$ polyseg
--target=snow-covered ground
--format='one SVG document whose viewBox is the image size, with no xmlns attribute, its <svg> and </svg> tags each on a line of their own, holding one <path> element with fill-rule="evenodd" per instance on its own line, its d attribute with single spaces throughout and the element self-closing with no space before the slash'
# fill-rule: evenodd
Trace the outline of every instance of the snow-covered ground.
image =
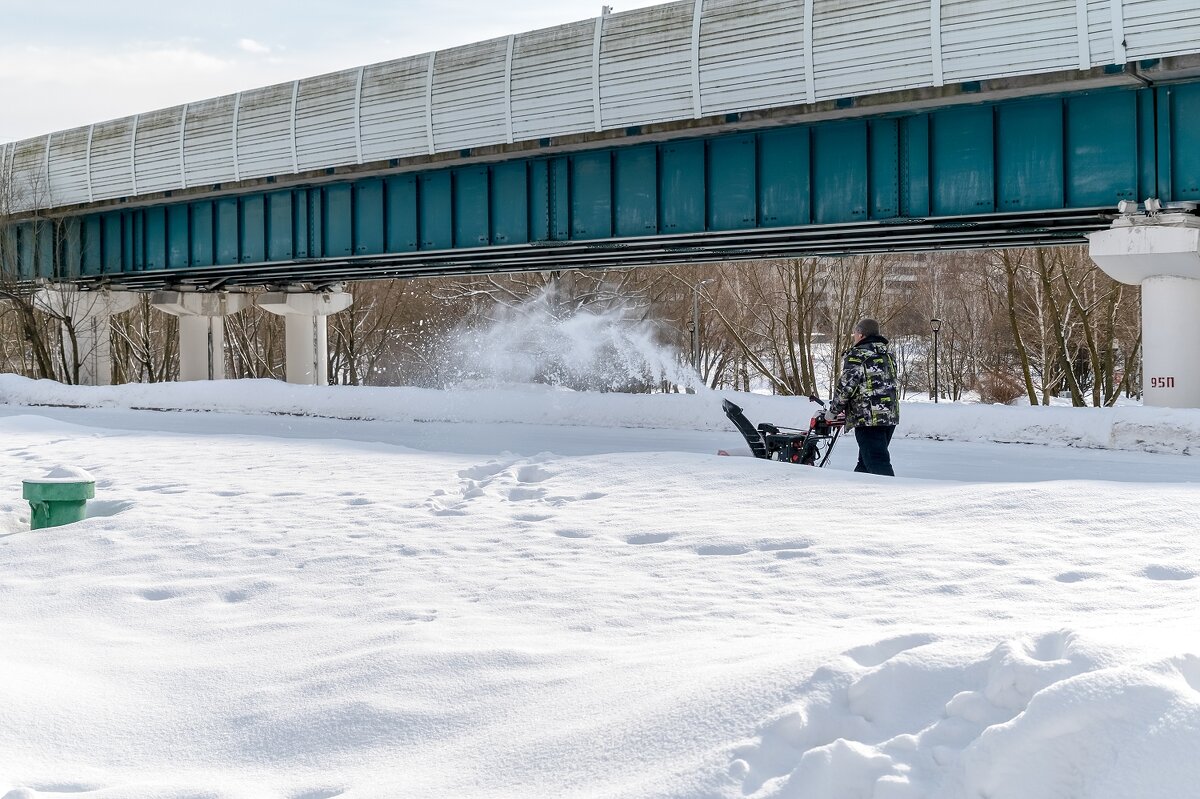
<svg viewBox="0 0 1200 799">
<path fill-rule="evenodd" d="M 313 799 L 380 797 L 613 797 L 866 799 L 1116 799 L 1196 796 L 1200 790 L 1200 458 L 1200 412 L 1142 408 L 1086 409 L 907 404 L 893 452 L 898 479 L 853 475 L 854 442 L 841 442 L 826 470 L 714 455 L 747 450 L 719 410 L 728 395 L 755 421 L 802 425 L 813 409 L 806 400 L 727 394 L 628 396 L 518 386 L 453 390 L 300 388 L 267 381 L 86 388 L 0 377 L 0 798 Z M 31 533 L 20 482 L 59 465 L 86 468 L 98 481 L 88 520 Z"/>
</svg>

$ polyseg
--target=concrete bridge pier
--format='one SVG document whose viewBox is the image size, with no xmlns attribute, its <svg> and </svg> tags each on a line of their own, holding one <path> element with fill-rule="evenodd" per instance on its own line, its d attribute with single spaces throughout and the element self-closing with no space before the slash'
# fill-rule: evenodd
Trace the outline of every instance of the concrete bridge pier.
<svg viewBox="0 0 1200 799">
<path fill-rule="evenodd" d="M 157 291 L 152 294 L 151 303 L 155 308 L 179 318 L 180 381 L 225 379 L 226 374 L 224 338 L 224 318 L 240 311 L 246 304 L 246 295 L 226 292 L 199 292 Z"/>
<path fill-rule="evenodd" d="M 1117 219 L 1109 229 L 1089 234 L 1091 258 L 1113 279 L 1142 287 L 1143 402 L 1147 406 L 1185 408 L 1200 408 L 1200 352 L 1195 347 L 1196 325 L 1200 318 L 1200 218 L 1188 212 L 1157 212 L 1157 201 L 1146 202 L 1151 211 L 1144 215 L 1129 212 Z"/>
<path fill-rule="evenodd" d="M 257 305 L 267 312 L 285 316 L 286 380 L 290 383 L 312 385 L 328 385 L 328 371 L 327 316 L 344 310 L 352 304 L 354 296 L 343 291 L 321 292 L 270 292 L 259 295 Z"/>
<path fill-rule="evenodd" d="M 93 291 L 80 291 L 77 286 L 66 284 L 52 284 L 38 290 L 34 301 L 40 309 L 63 320 L 63 337 L 66 350 L 79 364 L 79 384 L 84 385 L 112 385 L 111 335 L 111 316 L 130 310 L 138 303 L 138 293 L 105 290 Z M 68 321 L 74 332 L 74 345 L 67 329 Z"/>
</svg>

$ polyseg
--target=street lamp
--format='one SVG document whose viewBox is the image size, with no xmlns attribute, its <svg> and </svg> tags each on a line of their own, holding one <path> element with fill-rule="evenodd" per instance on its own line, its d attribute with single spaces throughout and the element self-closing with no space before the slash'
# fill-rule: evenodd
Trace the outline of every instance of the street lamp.
<svg viewBox="0 0 1200 799">
<path fill-rule="evenodd" d="M 938 338 L 942 323 L 942 320 L 933 317 L 930 321 L 930 325 L 933 335 L 933 401 L 937 404 L 939 399 L 938 382 Z"/>
<path fill-rule="evenodd" d="M 692 332 L 692 352 L 693 368 L 698 376 L 700 373 L 700 344 L 699 321 L 699 296 L 701 287 L 708 284 L 715 282 L 715 279 L 707 279 L 697 282 L 693 287 Z"/>
</svg>

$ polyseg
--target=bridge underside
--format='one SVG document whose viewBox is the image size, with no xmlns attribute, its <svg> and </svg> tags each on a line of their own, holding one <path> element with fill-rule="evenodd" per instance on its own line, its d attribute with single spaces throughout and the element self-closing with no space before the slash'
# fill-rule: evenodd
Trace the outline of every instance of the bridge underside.
<svg viewBox="0 0 1200 799">
<path fill-rule="evenodd" d="M 79 283 L 97 287 L 104 285 L 132 289 L 193 288 L 198 289 L 302 283 L 321 285 L 354 280 L 587 268 L 604 268 L 797 257 L 1086 244 L 1085 234 L 1108 226 L 1113 216 L 1110 208 L 1067 212 L 905 220 L 892 224 L 871 223 L 633 238 L 618 241 L 554 242 L 431 252 L 301 260 L 139 272 L 79 277 Z"/>
<path fill-rule="evenodd" d="M 1200 80 L 1145 88 L 1114 88 L 789 126 L 420 170 L 395 169 L 353 178 L 331 174 L 322 181 L 231 190 L 214 185 L 207 195 L 61 212 L 56 218 L 30 218 L 10 225 L 1 244 L 15 254 L 21 277 L 143 289 L 335 282 L 379 278 L 903 251 L 1084 243 L 1083 235 L 1107 226 L 1119 201 L 1156 197 L 1173 202 L 1200 198 Z"/>
</svg>

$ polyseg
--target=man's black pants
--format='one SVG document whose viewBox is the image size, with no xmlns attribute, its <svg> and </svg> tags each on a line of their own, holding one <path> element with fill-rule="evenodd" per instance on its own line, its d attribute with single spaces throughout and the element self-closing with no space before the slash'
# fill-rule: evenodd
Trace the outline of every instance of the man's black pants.
<svg viewBox="0 0 1200 799">
<path fill-rule="evenodd" d="M 854 431 L 859 447 L 859 458 L 854 471 L 881 475 L 894 476 L 888 449 L 895 429 L 894 424 L 884 426 L 855 426 Z"/>
</svg>

